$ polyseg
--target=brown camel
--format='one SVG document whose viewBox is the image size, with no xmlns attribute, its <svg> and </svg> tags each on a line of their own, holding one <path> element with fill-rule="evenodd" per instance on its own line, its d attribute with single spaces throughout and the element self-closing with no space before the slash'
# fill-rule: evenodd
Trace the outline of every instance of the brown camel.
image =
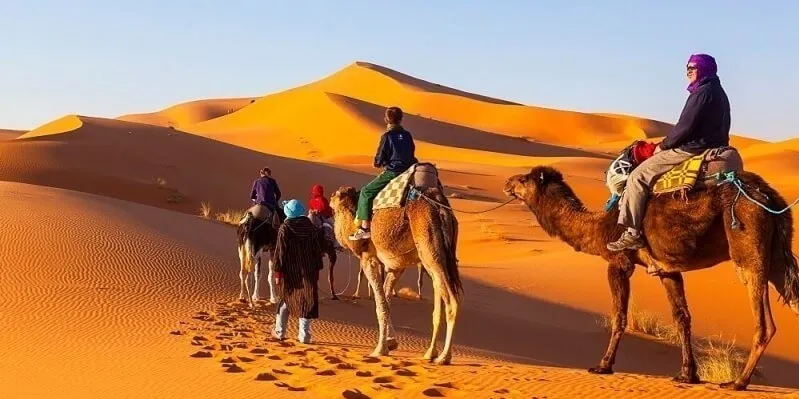
<svg viewBox="0 0 799 399">
<path fill-rule="evenodd" d="M 366 275 L 375 297 L 378 326 L 378 343 L 371 356 L 376 357 L 386 355 L 398 346 L 390 316 L 390 295 L 397 281 L 408 267 L 421 263 L 432 279 L 434 290 L 434 304 L 431 343 L 423 358 L 438 364 L 449 364 L 451 360 L 451 345 L 462 289 L 456 258 L 457 221 L 452 211 L 434 204 L 423 198 L 408 201 L 404 208 L 388 208 L 375 211 L 371 225 L 371 240 L 351 241 L 347 238 L 355 231 L 356 226 L 353 222 L 359 193 L 352 187 L 343 187 L 331 195 L 330 204 L 334 211 L 336 237 L 340 243 L 347 246 L 360 260 L 361 268 Z M 433 201 L 449 204 L 440 186 L 421 189 L 425 196 Z M 445 343 L 442 352 L 438 354 L 437 343 L 443 303 L 447 326 Z M 385 272 L 385 280 L 380 276 Z"/>
<path fill-rule="evenodd" d="M 529 174 L 512 176 L 506 182 L 504 193 L 523 201 L 532 212 L 543 230 L 567 243 L 577 251 L 599 256 L 608 261 L 608 278 L 613 299 L 611 336 L 608 348 L 598 366 L 587 371 L 598 374 L 611 374 L 619 343 L 626 327 L 630 285 L 629 280 L 637 265 L 647 266 L 653 263 L 660 271 L 660 279 L 666 290 L 681 341 L 682 353 L 681 370 L 674 380 L 686 383 L 699 383 L 691 342 L 691 319 L 685 295 L 682 273 L 715 266 L 730 259 L 734 262 L 739 278 L 747 287 L 755 322 L 753 343 L 746 365 L 736 380 L 720 384 L 723 389 L 746 390 L 759 359 L 776 332 L 769 301 L 768 286 L 769 281 L 793 311 L 799 316 L 799 268 L 791 249 L 792 233 L 792 215 L 789 211 L 780 215 L 772 215 L 742 196 L 734 203 L 738 190 L 734 184 L 712 185 L 689 192 L 685 201 L 665 196 L 650 197 L 644 223 L 644 232 L 649 246 L 637 251 L 611 252 L 605 246 L 622 233 L 623 227 L 617 224 L 618 207 L 606 212 L 592 212 L 586 209 L 556 169 L 545 166 L 533 167 Z M 773 209 L 786 208 L 785 200 L 759 176 L 748 172 L 740 172 L 738 176 L 750 196 Z M 733 205 L 737 226 L 732 228 L 733 215 L 731 211 Z"/>
</svg>

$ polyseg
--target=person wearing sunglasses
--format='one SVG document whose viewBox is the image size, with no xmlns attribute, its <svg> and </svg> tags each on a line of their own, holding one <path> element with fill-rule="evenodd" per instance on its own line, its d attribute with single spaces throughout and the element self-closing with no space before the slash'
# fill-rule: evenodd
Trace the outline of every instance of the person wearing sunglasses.
<svg viewBox="0 0 799 399">
<path fill-rule="evenodd" d="M 686 73 L 689 84 L 687 88 L 689 94 L 678 121 L 669 134 L 655 147 L 654 154 L 643 162 L 632 171 L 627 180 L 625 191 L 619 202 L 620 213 L 618 223 L 627 228 L 618 240 L 607 244 L 608 249 L 615 252 L 619 251 L 639 249 L 643 247 L 642 227 L 649 191 L 658 178 L 687 159 L 708 149 L 729 145 L 729 134 L 731 121 L 729 101 L 717 74 L 717 64 L 712 56 L 705 54 L 695 54 L 690 56 L 686 68 Z"/>
</svg>

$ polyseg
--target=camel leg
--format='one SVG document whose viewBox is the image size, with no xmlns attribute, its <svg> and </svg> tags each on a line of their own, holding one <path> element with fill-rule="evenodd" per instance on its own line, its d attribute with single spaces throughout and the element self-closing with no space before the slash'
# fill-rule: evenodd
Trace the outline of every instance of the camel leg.
<svg viewBox="0 0 799 399">
<path fill-rule="evenodd" d="M 619 343 L 626 329 L 629 299 L 630 293 L 630 284 L 629 279 L 633 271 L 627 271 L 625 267 L 620 265 L 611 263 L 608 268 L 608 278 L 613 299 L 612 319 L 612 331 L 608 347 L 605 354 L 597 367 L 588 369 L 588 372 L 594 374 L 612 374 Z M 628 268 L 632 269 L 634 266 L 628 264 Z"/>
<path fill-rule="evenodd" d="M 680 373 L 674 379 L 674 381 L 691 384 L 696 384 L 701 382 L 697 374 L 697 368 L 696 363 L 692 349 L 691 338 L 691 317 L 689 311 L 684 289 L 684 282 L 681 274 L 677 273 L 661 274 L 661 281 L 666 291 L 669 302 L 671 306 L 674 320 L 677 325 L 677 328 L 680 339 L 682 352 L 682 360 Z"/>
<path fill-rule="evenodd" d="M 755 332 L 753 338 L 753 344 L 748 358 L 744 368 L 738 378 L 734 381 L 720 384 L 721 388 L 739 391 L 746 389 L 749 384 L 758 362 L 773 337 L 776 333 L 776 327 L 772 317 L 768 295 L 768 289 L 767 280 L 762 268 L 755 268 L 755 270 L 747 269 L 743 270 L 745 281 L 748 291 L 753 315 L 755 322 Z"/>
<path fill-rule="evenodd" d="M 268 281 L 270 289 L 270 298 L 269 302 L 272 304 L 276 304 L 278 301 L 277 294 L 277 287 L 274 278 L 274 264 L 272 258 L 272 254 L 270 250 L 269 256 L 268 269 L 269 267 L 268 274 Z"/>
<path fill-rule="evenodd" d="M 426 273 L 424 268 L 420 262 L 418 265 L 417 288 L 418 296 L 419 300 L 423 299 L 422 293 L 423 283 L 423 278 L 425 273 Z"/>
<path fill-rule="evenodd" d="M 329 254 L 328 256 L 328 260 L 330 264 L 329 267 L 328 279 L 331 295 L 331 299 L 334 300 L 338 300 L 334 286 L 334 271 L 335 263 L 331 258 Z"/>
<path fill-rule="evenodd" d="M 363 280 L 364 276 L 363 268 L 361 266 L 358 271 L 357 278 L 357 282 L 354 294 L 353 293 L 353 298 L 360 298 L 360 293 L 361 281 Z"/>
<path fill-rule="evenodd" d="M 440 298 L 442 288 L 440 282 L 436 278 L 431 276 L 434 290 L 433 299 L 434 309 L 433 307 L 432 322 L 432 334 L 430 346 L 424 355 L 422 360 L 433 361 L 438 356 L 437 341 L 441 321 L 443 300 Z"/>
<path fill-rule="evenodd" d="M 246 298 L 248 297 L 248 293 L 246 290 L 246 285 L 247 273 L 245 270 L 245 261 L 247 254 L 244 248 L 240 247 L 239 246 L 240 269 L 240 291 L 239 302 L 246 302 Z"/>
<path fill-rule="evenodd" d="M 391 297 L 389 293 L 394 291 L 396 284 L 406 269 L 401 269 L 399 270 L 390 270 L 386 271 L 386 277 L 384 283 L 384 292 L 386 295 L 386 301 L 389 308 L 391 303 Z M 398 344 L 395 333 L 392 321 L 389 318 L 387 328 L 387 339 L 386 337 L 387 345 L 389 350 L 394 350 L 398 348 Z"/>
<path fill-rule="evenodd" d="M 255 257 L 254 262 L 254 287 L 252 295 L 252 301 L 256 301 L 260 300 L 259 289 L 260 285 L 261 273 L 261 258 L 260 253 Z"/>
<path fill-rule="evenodd" d="M 361 261 L 364 272 L 374 293 L 378 326 L 378 341 L 376 347 L 370 356 L 373 357 L 378 357 L 389 354 L 389 350 L 386 343 L 387 325 L 390 320 L 390 310 L 388 305 L 380 276 L 380 269 L 384 266 L 377 260 L 370 256 L 364 256 Z"/>
</svg>

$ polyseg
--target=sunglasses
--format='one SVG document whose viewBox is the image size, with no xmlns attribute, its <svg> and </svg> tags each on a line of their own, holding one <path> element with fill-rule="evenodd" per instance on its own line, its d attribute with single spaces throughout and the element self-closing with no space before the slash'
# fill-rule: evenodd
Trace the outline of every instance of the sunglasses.
<svg viewBox="0 0 799 399">
<path fill-rule="evenodd" d="M 686 67 L 687 71 L 693 71 L 697 70 L 697 67 L 693 65 L 690 65 Z"/>
</svg>

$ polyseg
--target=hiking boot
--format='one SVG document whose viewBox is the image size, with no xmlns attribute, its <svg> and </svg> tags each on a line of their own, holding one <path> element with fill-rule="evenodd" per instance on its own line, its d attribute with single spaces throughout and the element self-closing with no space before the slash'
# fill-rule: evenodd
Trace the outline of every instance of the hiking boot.
<svg viewBox="0 0 799 399">
<path fill-rule="evenodd" d="M 625 231 L 622 235 L 617 241 L 607 244 L 607 249 L 613 252 L 617 252 L 625 250 L 634 250 L 639 249 L 644 247 L 643 240 L 641 234 L 635 234 L 629 231 Z"/>
<path fill-rule="evenodd" d="M 359 228 L 353 235 L 349 236 L 349 240 L 353 241 L 357 241 L 361 240 L 368 239 L 371 237 L 370 230 L 366 230 L 362 228 Z"/>
</svg>

